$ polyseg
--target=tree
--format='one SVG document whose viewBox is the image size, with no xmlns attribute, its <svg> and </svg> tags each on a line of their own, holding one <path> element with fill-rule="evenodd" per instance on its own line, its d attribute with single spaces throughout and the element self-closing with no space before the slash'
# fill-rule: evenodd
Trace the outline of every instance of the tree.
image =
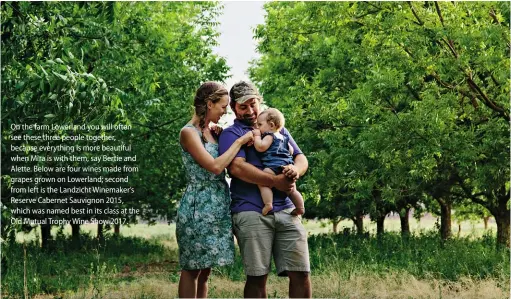
<svg viewBox="0 0 511 299">
<path fill-rule="evenodd" d="M 212 47 L 216 42 L 215 19 L 221 9 L 217 3 L 181 2 L 136 3 L 102 2 L 2 2 L 2 125 L 4 138 L 2 143 L 3 201 L 7 208 L 5 215 L 11 214 L 15 207 L 26 207 L 9 203 L 11 179 L 21 175 L 11 173 L 12 157 L 11 145 L 18 146 L 27 143 L 9 139 L 10 135 L 23 134 L 33 135 L 37 132 L 12 132 L 11 124 L 68 125 L 98 125 L 100 128 L 81 133 L 92 136 L 113 135 L 117 142 L 131 146 L 132 150 L 119 156 L 137 156 L 137 161 L 132 166 L 138 167 L 139 172 L 125 173 L 130 182 L 123 186 L 135 191 L 122 196 L 122 202 L 92 204 L 85 207 L 103 209 L 107 207 L 116 209 L 137 208 L 142 211 L 140 215 L 125 215 L 128 224 L 140 218 L 152 221 L 161 217 L 171 218 L 175 211 L 176 202 L 184 188 L 183 169 L 179 157 L 178 133 L 189 114 L 193 93 L 200 83 L 209 80 L 221 81 L 226 77 L 227 67 L 225 61 L 212 53 Z M 89 163 L 91 157 L 97 156 L 98 152 L 84 150 L 83 155 L 89 158 L 89 162 L 59 162 L 52 159 L 57 155 L 45 152 L 45 159 L 29 164 L 49 167 L 72 166 L 115 166 L 113 162 Z M 110 131 L 100 127 L 107 124 L 122 124 L 130 126 L 132 130 Z M 107 172 L 94 173 L 80 172 L 73 175 L 84 177 L 91 175 L 108 177 L 120 175 Z M 85 218 L 108 219 L 113 215 L 83 214 L 74 217 Z M 30 205 L 34 208 L 66 208 L 61 204 Z M 60 130 L 55 133 L 62 137 L 77 134 L 75 130 Z M 73 143 L 78 146 L 104 144 L 109 143 L 88 141 Z M 48 214 L 27 215 L 33 219 L 46 219 Z M 49 227 L 44 226 L 43 246 L 49 236 Z M 66 174 L 43 173 L 30 175 L 52 177 Z M 79 233 L 79 227 L 73 226 L 73 235 Z M 35 140 L 31 145 L 47 144 Z M 58 218 L 69 218 L 73 216 L 61 214 Z M 3 225 L 2 238 L 8 233 Z M 30 155 L 21 151 L 18 155 Z M 49 145 L 60 144 L 57 140 Z M 58 185 L 50 182 L 46 186 Z M 80 184 L 66 184 L 73 187 Z"/>
<path fill-rule="evenodd" d="M 356 192 L 353 200 L 370 199 L 368 210 L 381 218 L 386 206 L 408 206 L 402 202 L 410 199 L 410 205 L 416 204 L 423 193 L 435 195 L 437 202 L 443 202 L 442 237 L 448 238 L 451 208 L 454 199 L 471 198 L 473 202 L 486 205 L 500 223 L 498 233 L 499 244 L 509 243 L 508 195 L 509 159 L 509 81 L 508 75 L 509 55 L 509 3 L 460 3 L 412 2 L 374 3 L 370 2 L 342 3 L 286 3 L 266 3 L 267 18 L 256 30 L 261 58 L 253 63 L 250 75 L 260 87 L 270 105 L 281 108 L 288 120 L 287 124 L 306 154 L 312 157 L 310 168 L 321 167 L 326 163 L 314 164 L 317 156 L 328 162 L 327 176 L 318 171 L 308 171 L 323 193 L 328 186 L 340 185 Z"/>
</svg>

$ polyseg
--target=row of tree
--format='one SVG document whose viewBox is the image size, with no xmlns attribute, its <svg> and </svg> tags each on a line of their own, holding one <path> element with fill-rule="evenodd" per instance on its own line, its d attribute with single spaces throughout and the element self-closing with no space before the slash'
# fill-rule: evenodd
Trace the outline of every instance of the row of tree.
<svg viewBox="0 0 511 299">
<path fill-rule="evenodd" d="M 180 148 L 178 144 L 178 133 L 193 111 L 191 107 L 194 92 L 202 82 L 210 80 L 224 81 L 228 69 L 224 60 L 211 52 L 216 42 L 215 19 L 221 8 L 218 3 L 208 2 L 11 2 L 1 1 L 2 87 L 2 238 L 14 237 L 14 232 L 23 228 L 18 225 L 11 225 L 11 210 L 17 207 L 23 208 L 29 205 L 10 204 L 11 196 L 26 198 L 45 194 L 12 194 L 11 187 L 24 187 L 19 184 L 11 184 L 12 177 L 121 176 L 117 173 L 100 172 L 14 173 L 11 167 L 21 163 L 10 160 L 13 156 L 34 154 L 11 151 L 11 146 L 48 144 L 43 141 L 24 141 L 10 140 L 12 135 L 41 135 L 42 131 L 30 130 L 12 132 L 11 124 L 105 125 L 110 124 L 131 125 L 132 130 L 116 131 L 97 130 L 87 131 L 60 130 L 49 135 L 66 135 L 86 134 L 95 136 L 114 135 L 117 141 L 103 143 L 108 145 L 129 144 L 133 150 L 120 155 L 137 156 L 137 162 L 128 164 L 138 167 L 139 172 L 127 173 L 130 182 L 122 187 L 133 187 L 136 192 L 122 195 L 123 204 L 73 204 L 73 208 L 139 208 L 142 212 L 139 219 L 153 221 L 159 217 L 174 218 L 176 205 L 186 183 L 180 159 Z M 90 157 L 109 153 L 97 152 L 78 153 L 44 152 L 36 154 L 45 158 L 40 161 L 23 163 L 27 166 L 106 166 L 120 163 L 64 162 L 49 161 L 48 156 L 71 155 Z M 31 219 L 60 218 L 74 218 L 78 215 L 66 215 L 28 214 Z M 67 204 L 30 204 L 29 208 L 68 208 Z M 98 194 L 52 194 L 50 199 L 70 196 L 96 198 Z M 50 225 L 41 225 L 43 247 L 50 236 Z M 101 219 L 121 216 L 81 214 L 77 216 L 83 219 Z M 44 183 L 37 186 L 72 187 L 80 184 Z M 102 142 L 78 141 L 66 145 L 96 145 Z M 79 225 L 73 225 L 73 236 L 78 239 Z M 61 141 L 51 141 L 49 145 L 60 145 Z M 127 222 L 138 221 L 133 214 Z M 24 229 L 32 229 L 25 224 Z"/>
<path fill-rule="evenodd" d="M 260 87 L 268 104 L 281 109 L 287 118 L 286 124 L 309 158 L 310 166 L 309 173 L 298 186 L 306 196 L 309 217 L 327 217 L 336 222 L 343 218 L 351 218 L 362 231 L 362 216 L 369 214 L 377 223 L 377 232 L 382 234 L 385 216 L 393 210 L 401 215 L 403 232 L 409 231 L 408 214 L 412 207 L 417 211 L 433 211 L 441 216 L 441 235 L 445 239 L 451 236 L 451 209 L 491 214 L 496 219 L 498 243 L 509 246 L 510 223 L 509 149 L 509 100 L 510 4 L 505 2 L 273 2 L 265 5 L 266 13 L 265 23 L 255 30 L 261 59 L 253 62 L 250 74 Z"/>
<path fill-rule="evenodd" d="M 260 86 L 269 104 L 283 110 L 288 126 L 310 160 L 310 171 L 299 185 L 307 199 L 307 216 L 333 219 L 351 218 L 362 232 L 362 216 L 369 214 L 377 223 L 379 233 L 383 232 L 384 218 L 392 210 L 401 215 L 404 232 L 408 231 L 408 214 L 411 209 L 436 212 L 442 216 L 441 229 L 443 239 L 450 237 L 451 209 L 493 215 L 497 223 L 499 244 L 509 244 L 509 3 L 385 2 L 300 3 L 277 2 L 266 4 L 266 22 L 255 30 L 262 58 L 253 64 L 250 75 Z M 164 2 L 142 3 L 108 2 L 2 2 L 2 238 L 14 237 L 14 232 L 23 228 L 10 223 L 10 209 L 21 206 L 10 204 L 11 178 L 18 176 L 110 176 L 110 173 L 12 173 L 11 146 L 41 143 L 10 140 L 12 124 L 124 124 L 132 126 L 132 130 L 79 132 L 92 135 L 114 134 L 117 143 L 131 144 L 139 171 L 129 174 L 129 184 L 136 192 L 123 196 L 123 204 L 107 204 L 113 208 L 137 208 L 142 210 L 141 219 L 152 221 L 159 217 L 173 218 L 177 202 L 185 185 L 177 135 L 181 127 L 190 115 L 193 92 L 204 81 L 226 79 L 226 62 L 211 52 L 217 36 L 215 19 L 221 7 L 213 2 Z M 89 166 L 93 163 L 46 161 L 25 164 L 44 166 Z M 50 226 L 43 225 L 43 247 L 49 236 Z M 38 207 L 63 209 L 67 206 L 43 204 Z M 111 218 L 103 215 L 81 215 L 82 218 Z M 61 130 L 57 134 L 72 135 L 77 131 Z M 73 225 L 73 236 L 78 237 L 79 225 Z M 35 219 L 49 217 L 43 214 L 28 215 Z M 98 152 L 84 152 L 83 156 L 94 157 Z M 75 145 L 98 144 L 77 141 Z M 106 205 L 90 205 L 89 208 L 102 208 Z M 45 157 L 62 154 L 42 153 Z M 34 130 L 22 134 L 41 134 Z M 138 221 L 133 215 L 128 222 Z"/>
</svg>

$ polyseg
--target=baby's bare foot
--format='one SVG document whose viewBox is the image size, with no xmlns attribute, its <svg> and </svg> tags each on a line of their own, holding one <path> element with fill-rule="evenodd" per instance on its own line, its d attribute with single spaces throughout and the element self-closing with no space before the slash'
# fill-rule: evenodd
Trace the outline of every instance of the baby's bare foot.
<svg viewBox="0 0 511 299">
<path fill-rule="evenodd" d="M 262 215 L 264 216 L 268 214 L 268 212 L 270 212 L 273 208 L 272 204 L 265 204 L 262 211 Z"/>
</svg>

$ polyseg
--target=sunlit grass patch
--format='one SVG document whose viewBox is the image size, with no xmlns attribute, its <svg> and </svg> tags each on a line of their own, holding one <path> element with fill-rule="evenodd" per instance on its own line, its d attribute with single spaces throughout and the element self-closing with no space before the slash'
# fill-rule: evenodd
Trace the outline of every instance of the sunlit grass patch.
<svg viewBox="0 0 511 299">
<path fill-rule="evenodd" d="M 411 275 L 391 272 L 384 276 L 377 275 L 367 272 L 359 272 L 348 279 L 344 279 L 333 273 L 329 274 L 315 275 L 311 277 L 313 297 L 318 298 L 453 298 L 487 298 L 492 299 L 507 298 L 509 291 L 509 286 L 501 286 L 497 280 L 493 279 L 480 280 L 465 278 L 456 282 L 449 282 L 433 279 L 418 279 Z M 166 278 L 140 278 L 134 281 L 109 286 L 100 294 L 101 298 L 145 298 L 164 299 L 177 297 L 177 281 L 173 282 Z M 220 277 L 213 274 L 209 283 L 209 298 L 243 298 L 244 281 L 232 281 L 224 277 Z M 268 279 L 267 294 L 269 298 L 288 298 L 288 278 L 276 277 L 273 273 Z M 84 289 L 73 292 L 67 292 L 63 298 L 82 299 L 88 299 L 100 295 L 88 289 Z"/>
</svg>

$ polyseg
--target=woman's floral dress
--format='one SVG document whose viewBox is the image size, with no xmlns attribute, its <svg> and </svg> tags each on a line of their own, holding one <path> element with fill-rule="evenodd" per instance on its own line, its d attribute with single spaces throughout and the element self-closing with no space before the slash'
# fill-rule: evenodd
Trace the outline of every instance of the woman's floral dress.
<svg viewBox="0 0 511 299">
<path fill-rule="evenodd" d="M 230 195 L 224 172 L 219 175 L 214 174 L 201 167 L 190 154 L 182 149 L 182 158 L 188 177 L 188 184 L 178 209 L 176 225 L 176 235 L 179 248 L 179 262 L 182 269 L 187 270 L 193 270 L 233 264 L 234 259 L 234 248 L 230 208 Z M 205 148 L 212 157 L 218 157 L 218 144 L 205 142 L 202 137 L 202 133 L 197 130 Z M 184 127 L 193 127 L 191 124 Z"/>
</svg>

